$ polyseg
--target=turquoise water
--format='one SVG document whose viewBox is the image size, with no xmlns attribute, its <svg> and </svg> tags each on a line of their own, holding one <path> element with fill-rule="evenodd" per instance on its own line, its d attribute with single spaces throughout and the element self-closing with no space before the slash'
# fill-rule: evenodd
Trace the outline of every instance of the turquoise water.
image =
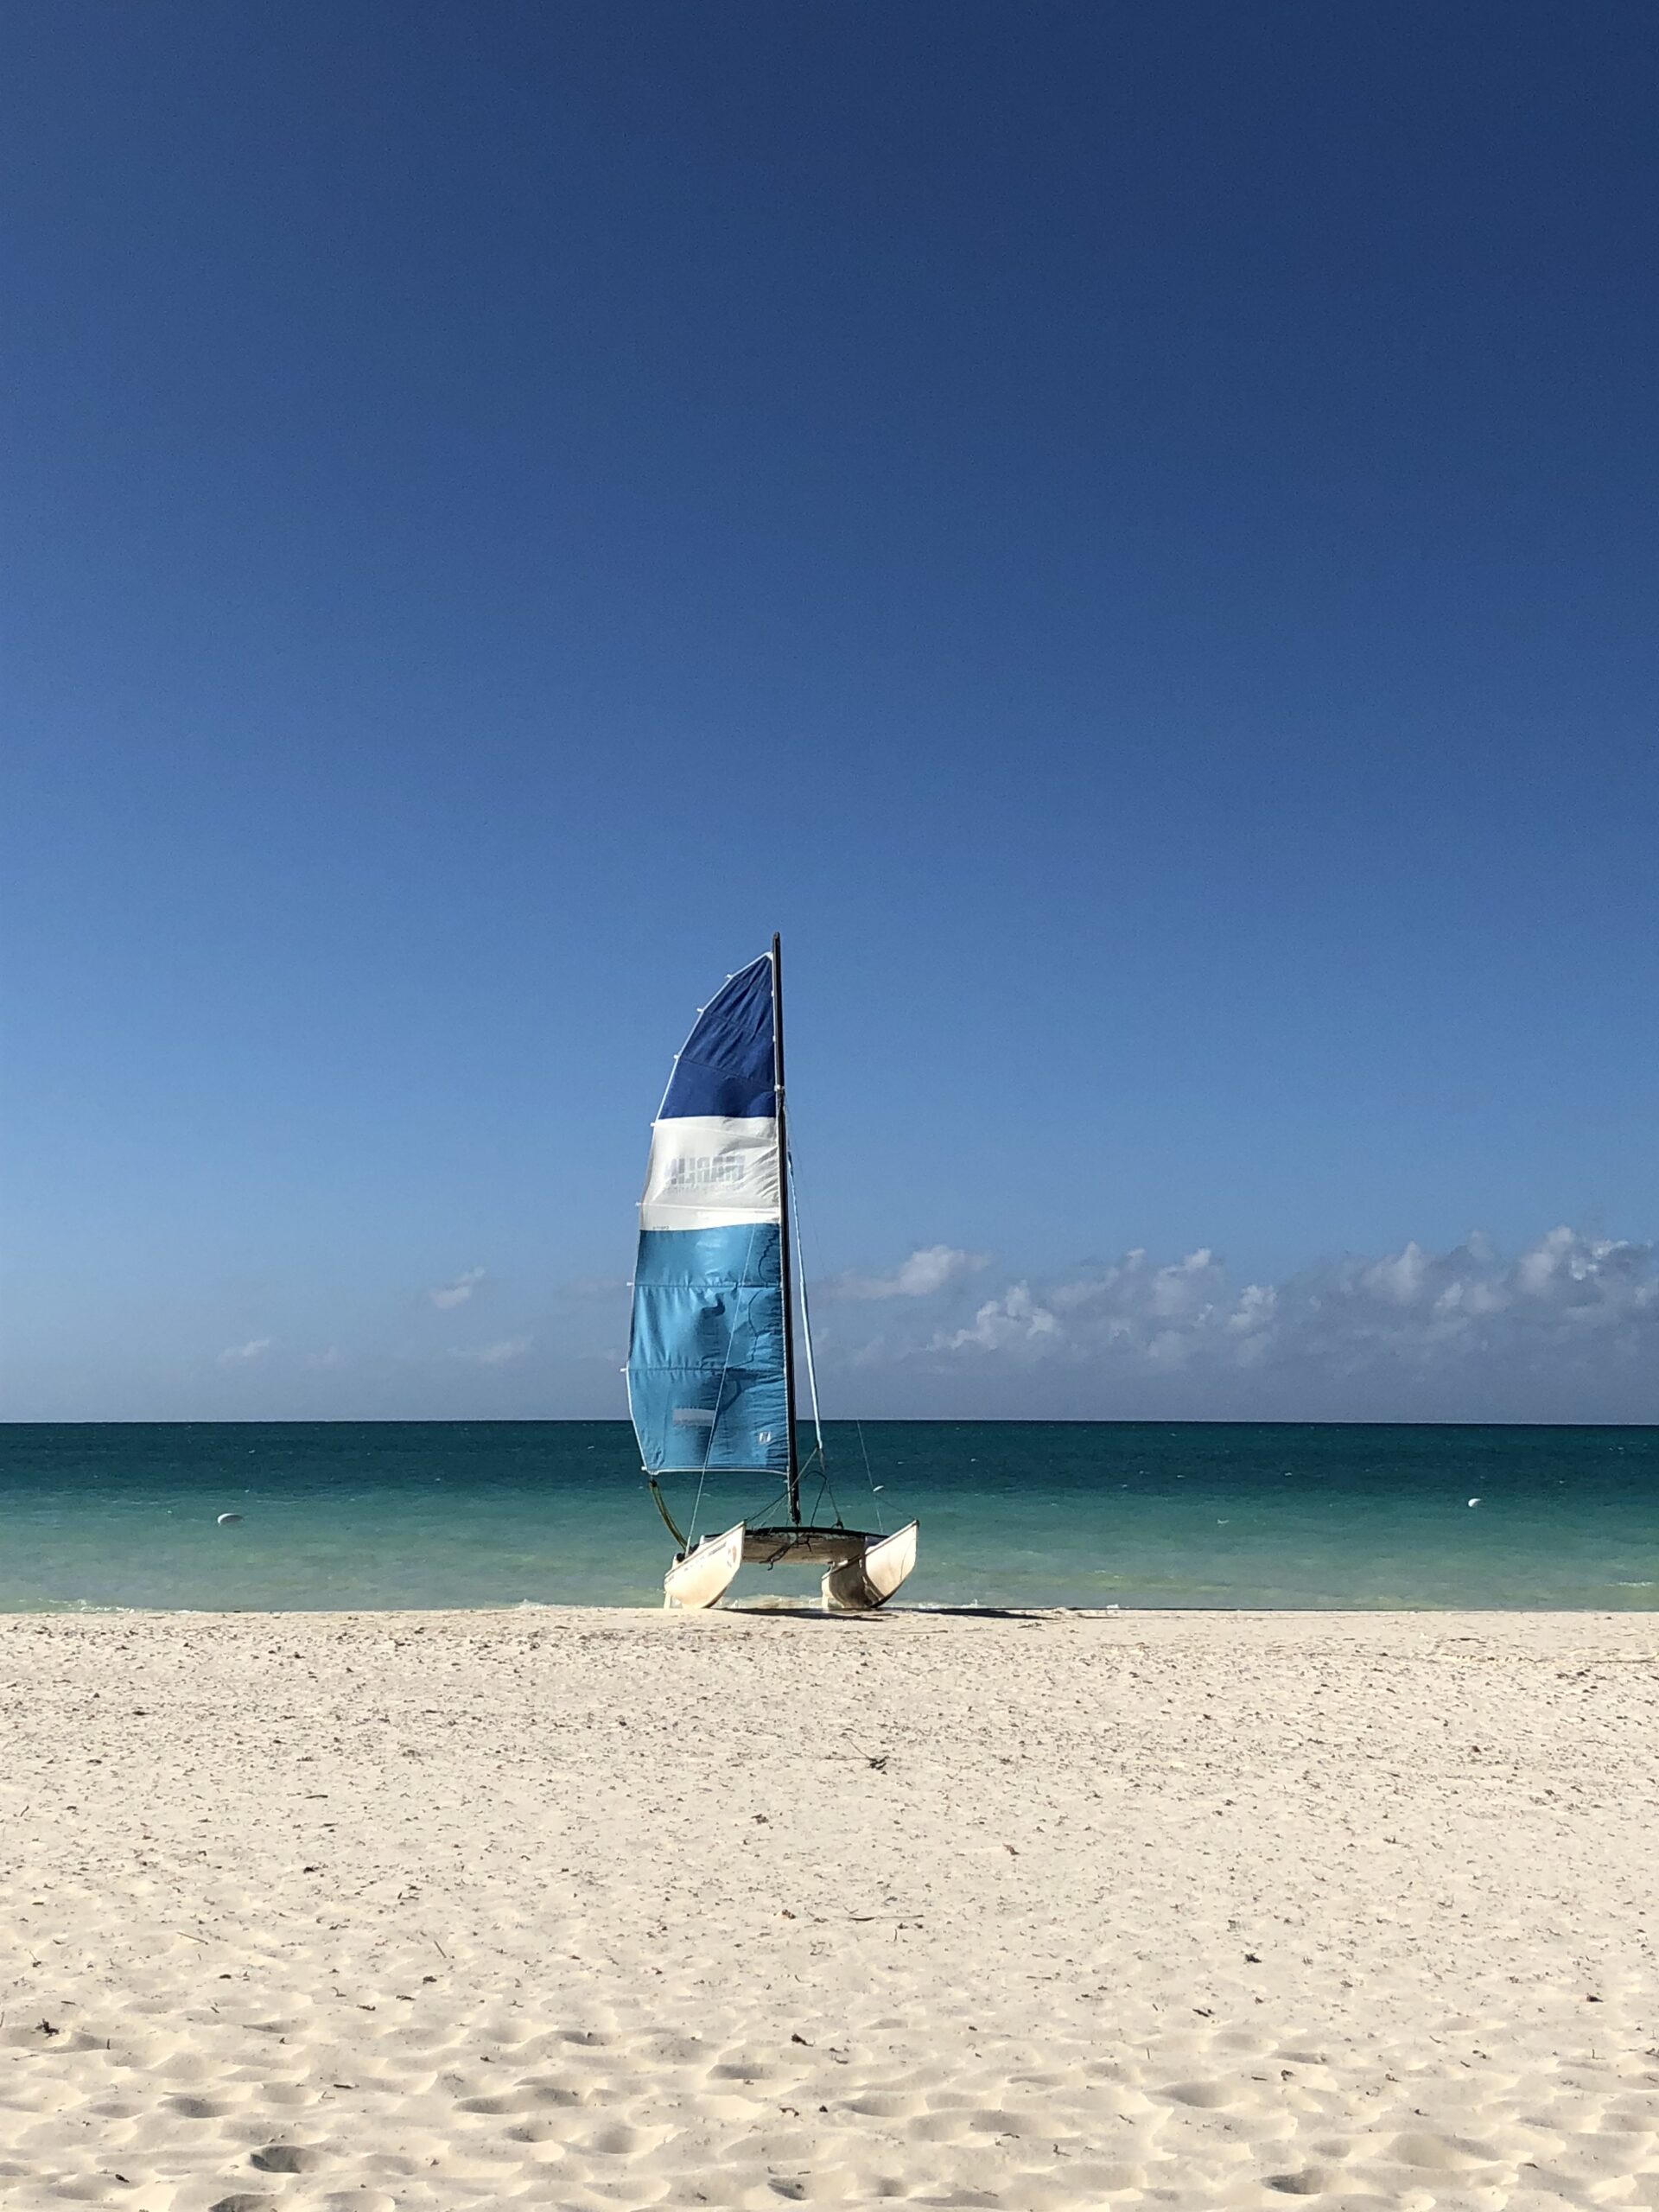
<svg viewBox="0 0 1659 2212">
<path fill-rule="evenodd" d="M 1659 1429 L 1090 1424 L 877 1423 L 830 1428 L 830 1454 L 845 1517 L 856 1526 L 921 1518 L 921 1554 L 905 1601 L 944 1605 L 1659 1608 Z M 0 1427 L 0 1611 L 97 1608 L 283 1609 L 657 1603 L 671 1548 L 640 1479 L 630 1431 L 620 1422 Z M 768 1503 L 753 1484 L 709 1483 L 698 1525 L 716 1529 Z M 810 1574 L 748 1571 L 734 1594 L 817 1594 Z M 696 1484 L 677 1483 L 673 1502 L 689 1514 Z"/>
</svg>

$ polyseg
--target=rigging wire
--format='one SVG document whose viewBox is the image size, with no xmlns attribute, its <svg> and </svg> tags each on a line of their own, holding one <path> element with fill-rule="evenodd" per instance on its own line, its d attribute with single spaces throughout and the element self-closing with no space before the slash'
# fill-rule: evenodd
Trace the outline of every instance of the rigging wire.
<svg viewBox="0 0 1659 2212">
<path fill-rule="evenodd" d="M 807 1371 L 817 1450 L 821 1465 L 827 1465 L 813 1352 L 809 1301 L 804 1266 L 800 1272 L 799 1290 Z M 798 1243 L 804 1242 L 797 1176 L 791 1147 L 788 1157 L 791 1206 Z"/>
<path fill-rule="evenodd" d="M 804 1471 L 810 1471 L 816 1459 L 820 1477 L 810 1516 L 816 1522 L 827 1496 L 838 1528 L 845 1525 L 831 1478 L 821 1416 L 813 1356 L 804 1250 L 805 1236 L 800 1208 L 798 1179 L 796 1174 L 791 1147 L 789 1162 L 790 1198 L 800 1263 L 798 1275 L 816 1447 Z"/>
<path fill-rule="evenodd" d="M 801 1296 L 815 1427 L 817 1437 L 817 1454 L 823 1471 L 819 1499 L 828 1491 L 840 1523 L 840 1510 L 830 1478 L 822 1426 L 819 1420 L 816 1379 L 812 1366 L 810 1322 L 808 1319 L 804 1249 L 806 1236 L 800 1209 L 798 1179 L 795 1173 L 791 1151 L 790 1167 L 791 1196 L 798 1245 L 802 1247 Z M 855 1417 L 853 1421 L 871 1497 L 871 1505 L 878 1535 L 886 1535 L 883 1511 L 861 1421 Z M 828 1275 L 822 1241 L 814 1230 L 811 1240 L 821 1275 Z"/>
<path fill-rule="evenodd" d="M 798 1247 L 802 1255 L 799 1285 L 804 1341 L 816 1445 L 815 1453 L 819 1478 L 818 1488 L 812 1508 L 812 1519 L 816 1521 L 827 1494 L 838 1526 L 842 1525 L 841 1510 L 831 1484 L 817 1382 L 804 1256 L 804 1234 L 799 1203 L 799 1187 L 791 1150 L 790 1159 L 790 1195 Z M 813 1460 L 809 1459 L 806 1471 L 810 1471 Z"/>
<path fill-rule="evenodd" d="M 882 1508 L 879 1501 L 879 1486 L 874 1484 L 873 1472 L 861 1420 L 855 1416 L 854 1424 L 857 1435 L 867 1478 L 870 1487 L 872 1508 L 876 1520 L 878 1535 L 886 1535 L 885 1524 L 882 1516 Z"/>
</svg>

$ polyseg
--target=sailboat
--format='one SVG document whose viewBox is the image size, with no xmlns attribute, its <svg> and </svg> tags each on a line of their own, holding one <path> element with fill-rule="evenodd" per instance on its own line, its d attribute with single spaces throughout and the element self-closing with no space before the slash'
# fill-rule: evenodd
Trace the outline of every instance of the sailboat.
<svg viewBox="0 0 1659 2212">
<path fill-rule="evenodd" d="M 677 1549 L 664 1579 L 664 1605 L 696 1611 L 717 1605 L 745 1563 L 821 1567 L 824 1610 L 862 1613 L 887 1602 L 915 1566 L 917 1523 L 887 1535 L 804 1517 L 797 1428 L 794 1239 L 785 1075 L 781 943 L 775 934 L 769 950 L 730 977 L 700 1014 L 675 1064 L 655 1123 L 639 1224 L 627 1375 L 629 1409 L 650 1490 Z M 699 1539 L 696 1529 L 707 1478 L 737 1473 L 770 1479 L 771 1492 L 754 1518 Z M 801 1286 L 801 1329 L 817 1442 L 808 1465 L 826 1475 L 804 1287 Z M 689 1532 L 677 1523 L 661 1478 L 696 1478 Z"/>
</svg>

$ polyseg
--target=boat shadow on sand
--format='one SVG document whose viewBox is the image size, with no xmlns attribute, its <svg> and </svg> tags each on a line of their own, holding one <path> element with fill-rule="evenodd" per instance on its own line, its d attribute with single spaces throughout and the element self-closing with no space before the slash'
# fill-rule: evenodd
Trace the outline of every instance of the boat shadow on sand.
<svg viewBox="0 0 1659 2212">
<path fill-rule="evenodd" d="M 807 1600 L 753 1599 L 728 1604 L 717 1609 L 724 1614 L 779 1619 L 832 1628 L 860 1624 L 877 1626 L 885 1622 L 920 1618 L 998 1620 L 1039 1621 L 1049 1616 L 1046 1610 L 978 1605 L 887 1605 L 876 1610 L 857 1613 L 828 1612 Z"/>
</svg>

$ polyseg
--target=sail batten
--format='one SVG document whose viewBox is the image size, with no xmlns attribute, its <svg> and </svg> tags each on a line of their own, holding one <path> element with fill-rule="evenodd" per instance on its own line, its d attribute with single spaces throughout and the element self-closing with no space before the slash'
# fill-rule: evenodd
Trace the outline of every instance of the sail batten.
<svg viewBox="0 0 1659 2212">
<path fill-rule="evenodd" d="M 627 1373 L 630 1408 L 645 1468 L 651 1473 L 740 1470 L 785 1473 L 790 1456 L 782 1181 L 774 1076 L 774 1001 L 771 959 L 764 955 L 732 977 L 704 1009 L 676 1061 L 652 1133 L 651 1158 L 642 1203 Z"/>
</svg>

